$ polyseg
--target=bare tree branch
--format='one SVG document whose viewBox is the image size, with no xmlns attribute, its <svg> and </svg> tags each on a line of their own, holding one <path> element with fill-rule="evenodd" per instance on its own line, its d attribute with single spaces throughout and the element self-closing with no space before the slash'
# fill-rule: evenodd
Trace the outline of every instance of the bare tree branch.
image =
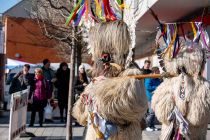
<svg viewBox="0 0 210 140">
<path fill-rule="evenodd" d="M 60 7 L 55 6 L 52 2 L 52 0 L 48 0 L 49 4 L 50 4 L 51 8 L 53 8 L 57 10 L 62 10 L 63 9 L 67 11 L 69 14 L 71 11 L 69 9 L 63 6 L 58 6 Z M 58 2 L 58 1 L 57 0 L 57 2 Z"/>
<path fill-rule="evenodd" d="M 48 38 L 56 40 L 59 43 L 55 46 L 59 53 L 63 58 L 69 58 L 70 52 L 72 45 L 72 39 L 74 39 L 76 43 L 76 46 L 82 50 L 78 52 L 86 53 L 87 51 L 86 47 L 84 47 L 88 44 L 84 42 L 83 37 L 85 36 L 81 35 L 87 30 L 83 27 L 77 28 L 77 31 L 72 36 L 72 29 L 74 29 L 70 26 L 65 26 L 65 22 L 70 13 L 70 12 L 73 8 L 73 0 L 64 1 L 58 0 L 35 0 L 37 1 L 32 1 L 32 9 L 30 13 L 32 18 L 36 19 L 37 22 L 43 34 Z M 80 54 L 76 56 L 81 56 L 81 54 Z"/>
</svg>

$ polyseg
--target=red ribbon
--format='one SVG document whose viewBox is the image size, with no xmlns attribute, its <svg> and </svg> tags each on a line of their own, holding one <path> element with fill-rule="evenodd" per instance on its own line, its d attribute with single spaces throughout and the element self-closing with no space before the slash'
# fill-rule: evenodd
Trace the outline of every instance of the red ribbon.
<svg viewBox="0 0 210 140">
<path fill-rule="evenodd" d="M 109 0 L 103 0 L 104 4 L 104 8 L 105 16 L 107 21 L 112 20 L 110 21 L 116 20 L 116 18 L 113 13 L 110 7 Z"/>
</svg>

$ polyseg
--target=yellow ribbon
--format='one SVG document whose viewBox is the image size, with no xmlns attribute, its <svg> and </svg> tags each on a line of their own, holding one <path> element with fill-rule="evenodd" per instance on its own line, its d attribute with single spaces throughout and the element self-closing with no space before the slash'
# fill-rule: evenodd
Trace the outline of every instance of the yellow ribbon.
<svg viewBox="0 0 210 140">
<path fill-rule="evenodd" d="M 122 11 L 124 9 L 129 9 L 131 8 L 127 5 L 123 3 L 124 4 L 119 5 L 119 9 L 120 7 Z"/>
<path fill-rule="evenodd" d="M 99 139 L 103 139 L 104 137 L 103 138 L 103 133 L 99 130 L 98 125 L 97 127 L 94 123 L 94 120 L 95 114 L 91 112 L 90 113 L 90 119 L 94 129 L 96 133 L 96 137 Z"/>
<path fill-rule="evenodd" d="M 192 30 L 193 30 L 194 38 L 195 38 L 197 33 L 193 22 L 191 22 Z"/>
<path fill-rule="evenodd" d="M 98 0 L 95 0 L 96 8 L 96 12 L 97 18 L 98 16 L 101 20 L 105 21 L 105 17 L 102 16 L 102 8 Z"/>
<path fill-rule="evenodd" d="M 167 48 L 164 52 L 163 56 L 166 56 L 164 55 L 168 54 L 168 57 L 171 58 L 173 57 L 171 57 L 172 55 L 172 47 L 175 41 L 177 33 L 177 27 L 175 24 L 174 28 L 175 26 L 174 30 L 175 30 L 173 35 L 172 40 L 169 44 Z"/>
<path fill-rule="evenodd" d="M 99 0 L 95 0 L 96 8 L 96 14 L 99 18 L 100 17 L 102 10 L 102 9 L 98 1 Z"/>
</svg>

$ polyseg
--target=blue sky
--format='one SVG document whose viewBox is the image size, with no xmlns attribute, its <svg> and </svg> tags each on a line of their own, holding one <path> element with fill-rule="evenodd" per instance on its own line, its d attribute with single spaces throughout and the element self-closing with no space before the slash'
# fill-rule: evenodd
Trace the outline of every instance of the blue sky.
<svg viewBox="0 0 210 140">
<path fill-rule="evenodd" d="M 2 13 L 13 6 L 20 1 L 22 0 L 0 0 L 0 13 Z"/>
</svg>

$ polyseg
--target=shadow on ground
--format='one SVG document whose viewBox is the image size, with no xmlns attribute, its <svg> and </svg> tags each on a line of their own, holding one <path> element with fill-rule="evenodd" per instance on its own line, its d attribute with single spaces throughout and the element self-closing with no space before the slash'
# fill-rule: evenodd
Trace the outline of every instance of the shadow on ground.
<svg viewBox="0 0 210 140">
<path fill-rule="evenodd" d="M 46 137 L 42 136 L 44 137 L 34 137 L 29 140 L 64 140 L 67 138 L 63 137 Z M 73 137 L 73 140 L 83 140 L 83 137 L 80 137 L 77 136 Z"/>
</svg>

